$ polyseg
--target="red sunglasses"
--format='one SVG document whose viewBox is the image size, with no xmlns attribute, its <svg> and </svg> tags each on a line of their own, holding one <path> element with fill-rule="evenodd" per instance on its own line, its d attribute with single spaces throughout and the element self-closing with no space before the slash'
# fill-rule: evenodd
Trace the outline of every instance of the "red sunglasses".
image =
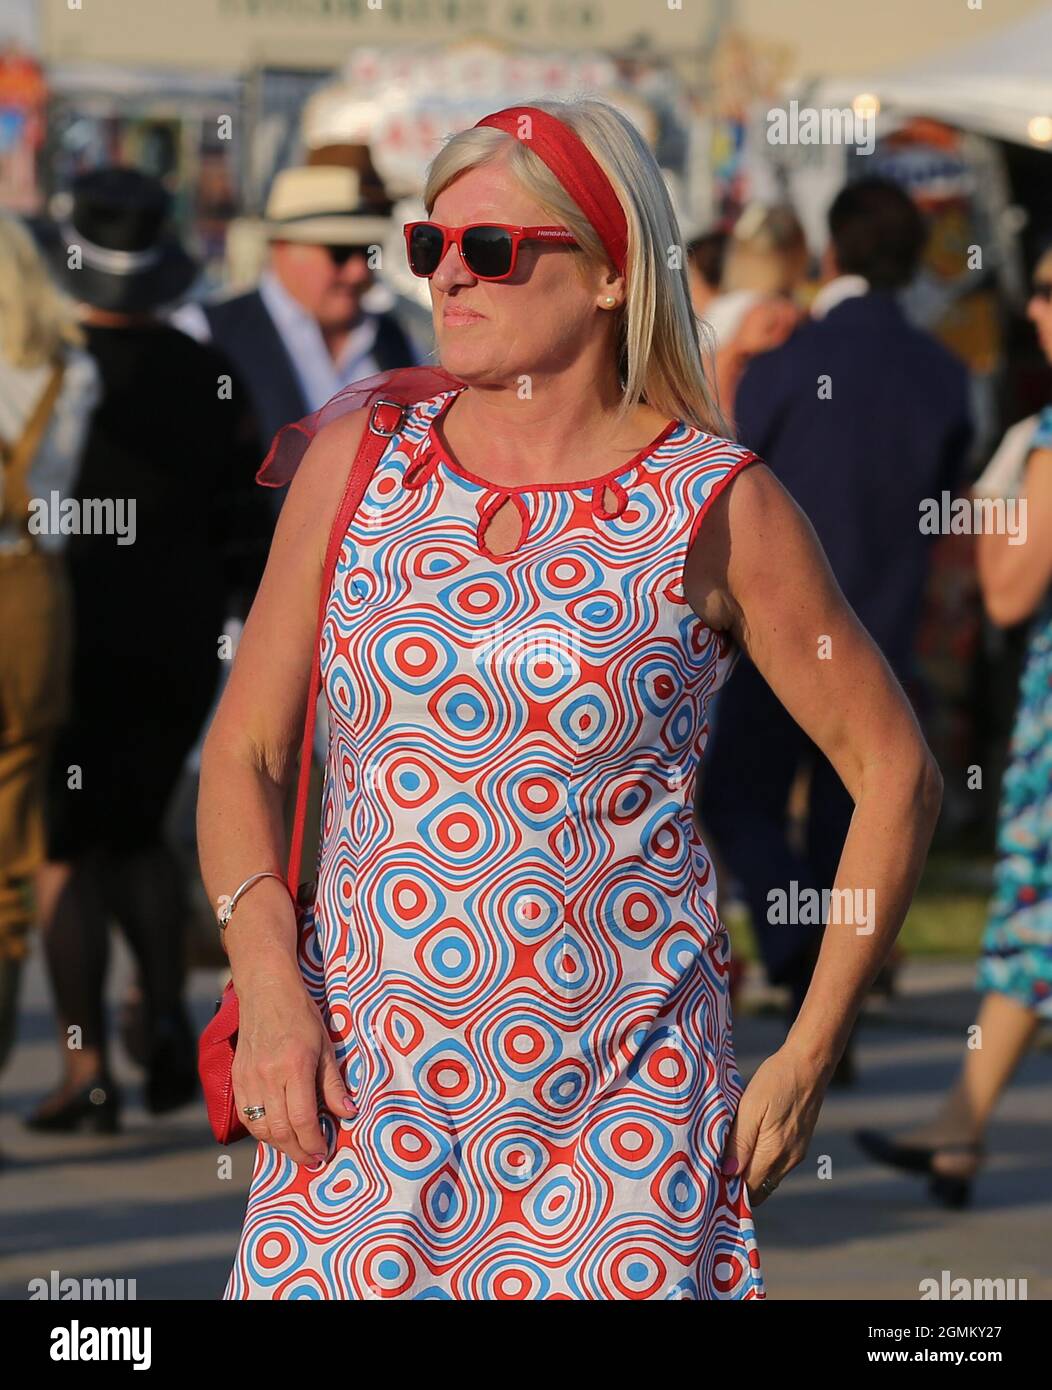
<svg viewBox="0 0 1052 1390">
<path fill-rule="evenodd" d="M 479 280 L 494 281 L 508 278 L 514 271 L 521 241 L 528 240 L 576 244 L 574 236 L 568 229 L 548 226 L 525 227 L 501 224 L 477 223 L 453 228 L 429 220 L 405 223 L 404 228 L 409 266 L 415 275 L 429 279 L 439 267 L 450 245 L 455 245 L 467 269 Z"/>
</svg>

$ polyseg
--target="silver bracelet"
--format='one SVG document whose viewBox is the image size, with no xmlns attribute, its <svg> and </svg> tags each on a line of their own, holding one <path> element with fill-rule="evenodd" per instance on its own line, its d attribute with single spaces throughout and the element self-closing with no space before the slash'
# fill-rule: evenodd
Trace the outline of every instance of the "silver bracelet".
<svg viewBox="0 0 1052 1390">
<path fill-rule="evenodd" d="M 258 882 L 266 878 L 277 878 L 284 886 L 285 880 L 282 874 L 272 871 L 264 871 L 255 874 L 246 879 L 235 891 L 220 910 L 217 915 L 221 941 L 224 941 L 224 934 L 236 906 L 241 897 L 253 886 Z"/>
</svg>

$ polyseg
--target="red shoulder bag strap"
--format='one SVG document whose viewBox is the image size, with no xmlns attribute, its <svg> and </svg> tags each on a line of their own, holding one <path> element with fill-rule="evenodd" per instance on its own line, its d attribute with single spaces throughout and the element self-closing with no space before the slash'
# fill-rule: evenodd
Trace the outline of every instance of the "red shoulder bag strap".
<svg viewBox="0 0 1052 1390">
<path fill-rule="evenodd" d="M 322 577 L 316 634 L 314 643 L 294 815 L 286 880 L 293 899 L 297 897 L 312 759 L 317 700 L 321 683 L 321 641 L 328 599 L 339 553 L 346 531 L 359 505 L 387 443 L 400 429 L 406 408 L 392 401 L 379 400 L 374 403 L 330 531 Z"/>
</svg>

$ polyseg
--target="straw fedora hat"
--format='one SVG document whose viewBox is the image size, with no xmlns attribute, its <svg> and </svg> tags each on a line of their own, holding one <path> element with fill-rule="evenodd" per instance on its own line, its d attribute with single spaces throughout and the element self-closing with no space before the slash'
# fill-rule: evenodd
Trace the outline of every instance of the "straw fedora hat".
<svg viewBox="0 0 1052 1390">
<path fill-rule="evenodd" d="M 264 228 L 268 238 L 324 245 L 368 245 L 384 243 L 390 231 L 390 220 L 362 202 L 359 174 L 356 170 L 344 167 L 318 165 L 289 168 L 278 173 L 272 185 L 264 214 Z"/>
</svg>

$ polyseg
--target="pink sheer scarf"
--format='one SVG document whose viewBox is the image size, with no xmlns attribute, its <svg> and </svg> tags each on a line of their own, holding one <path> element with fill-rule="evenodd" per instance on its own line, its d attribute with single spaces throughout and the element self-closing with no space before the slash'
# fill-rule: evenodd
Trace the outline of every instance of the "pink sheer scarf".
<svg viewBox="0 0 1052 1390">
<path fill-rule="evenodd" d="M 275 435 L 265 458 L 256 475 L 256 481 L 266 487 L 282 487 L 291 480 L 309 445 L 320 429 L 349 412 L 371 406 L 378 401 L 391 401 L 404 406 L 428 399 L 442 392 L 464 386 L 464 382 L 439 367 L 420 366 L 395 369 L 375 374 L 345 387 L 316 411 L 284 426 Z"/>
</svg>

